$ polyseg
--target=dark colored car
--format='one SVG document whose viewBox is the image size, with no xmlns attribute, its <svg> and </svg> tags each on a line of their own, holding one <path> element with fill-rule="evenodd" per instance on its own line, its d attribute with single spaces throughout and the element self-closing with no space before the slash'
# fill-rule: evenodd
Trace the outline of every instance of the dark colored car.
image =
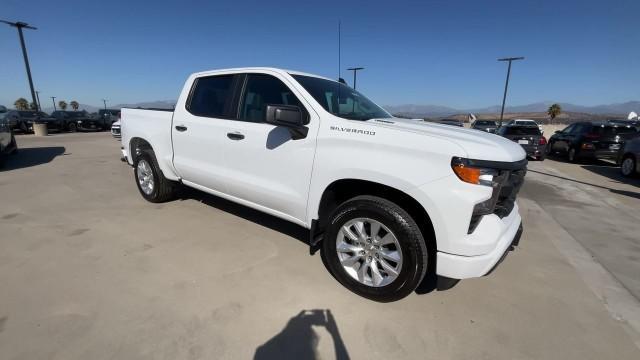
<svg viewBox="0 0 640 360">
<path fill-rule="evenodd" d="M 92 131 L 108 129 L 105 124 L 104 120 L 99 118 L 90 116 L 86 111 L 69 111 L 59 110 L 54 112 L 50 115 L 62 122 L 62 129 L 72 132 L 80 130 L 92 130 Z"/>
<path fill-rule="evenodd" d="M 102 109 L 98 111 L 98 117 L 99 117 L 104 120 L 103 121 L 106 127 L 105 130 L 110 129 L 112 124 L 120 119 L 120 114 L 121 110 L 117 109 Z"/>
<path fill-rule="evenodd" d="M 24 133 L 32 132 L 34 121 L 46 122 L 49 130 L 60 130 L 60 123 L 43 112 L 28 110 L 11 110 L 6 113 L 6 117 L 10 127 L 13 130 L 19 130 Z"/>
<path fill-rule="evenodd" d="M 569 161 L 573 162 L 583 159 L 603 159 L 618 160 L 620 151 L 626 140 L 637 135 L 638 131 L 635 127 L 626 125 L 617 125 L 606 122 L 578 122 L 568 126 L 564 129 L 555 133 L 549 140 L 548 153 L 558 153 L 562 155 L 566 155 Z"/>
<path fill-rule="evenodd" d="M 542 134 L 538 126 L 534 125 L 504 125 L 497 130 L 496 134 L 511 140 L 520 144 L 525 151 L 528 157 L 539 160 L 544 160 L 546 156 L 547 139 Z"/>
<path fill-rule="evenodd" d="M 498 124 L 497 121 L 493 120 L 477 120 L 472 123 L 471 128 L 474 129 L 487 132 L 494 133 L 495 133 L 498 128 Z"/>
<path fill-rule="evenodd" d="M 8 118 L 8 112 L 0 112 L 0 166 L 1 166 L 5 156 L 9 154 L 17 152 L 17 145 L 12 129 L 9 125 Z"/>
<path fill-rule="evenodd" d="M 463 127 L 464 125 L 464 124 L 461 120 L 451 119 L 442 119 L 437 121 L 438 123 L 447 125 Z"/>
<path fill-rule="evenodd" d="M 627 140 L 620 154 L 619 160 L 620 168 L 622 175 L 627 176 L 631 176 L 636 174 L 640 172 L 640 168 L 639 164 L 640 158 L 640 136 L 629 140 Z"/>
</svg>

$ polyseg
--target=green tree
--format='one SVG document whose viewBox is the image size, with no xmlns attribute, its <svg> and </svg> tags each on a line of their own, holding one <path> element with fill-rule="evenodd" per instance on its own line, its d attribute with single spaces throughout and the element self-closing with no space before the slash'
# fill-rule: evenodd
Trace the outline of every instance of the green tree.
<svg viewBox="0 0 640 360">
<path fill-rule="evenodd" d="M 29 106 L 29 102 L 24 98 L 18 98 L 14 103 L 14 105 L 17 110 L 28 110 Z"/>
<path fill-rule="evenodd" d="M 67 102 L 63 100 L 60 100 L 58 103 L 58 107 L 62 110 L 66 110 L 67 106 Z"/>
<path fill-rule="evenodd" d="M 560 105 L 556 103 L 554 103 L 548 108 L 547 113 L 548 114 L 550 118 L 550 122 L 552 123 L 555 118 L 562 112 L 562 109 Z"/>
<path fill-rule="evenodd" d="M 71 108 L 75 111 L 77 111 L 79 107 L 79 103 L 78 102 L 74 100 L 75 101 L 71 101 L 70 104 Z"/>
</svg>

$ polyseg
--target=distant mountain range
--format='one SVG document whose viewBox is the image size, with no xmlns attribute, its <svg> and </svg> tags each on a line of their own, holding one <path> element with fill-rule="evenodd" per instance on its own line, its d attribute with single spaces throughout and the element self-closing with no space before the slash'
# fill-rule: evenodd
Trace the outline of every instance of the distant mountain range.
<svg viewBox="0 0 640 360">
<path fill-rule="evenodd" d="M 477 114 L 495 114 L 500 112 L 500 106 L 498 105 L 481 108 L 462 109 L 458 109 L 445 106 L 431 105 L 404 104 L 406 105 L 391 105 L 385 106 L 385 109 L 391 113 L 397 115 L 420 118 L 434 118 L 462 114 L 472 113 Z M 563 111 L 568 112 L 581 113 L 585 114 L 612 115 L 626 116 L 630 111 L 640 112 L 640 101 L 629 101 L 629 102 L 590 106 L 585 106 L 568 103 L 559 103 Z M 553 102 L 551 101 L 547 101 L 515 106 L 506 106 L 505 113 L 544 113 Z M 113 108 L 132 107 L 172 109 L 177 100 L 161 100 L 155 101 L 109 105 L 108 108 Z M 90 112 L 95 112 L 102 108 L 95 106 L 84 104 L 80 104 L 80 109 Z M 48 107 L 43 109 L 46 113 L 53 111 L 53 107 Z"/>
<path fill-rule="evenodd" d="M 459 109 L 444 106 L 432 105 L 424 105 L 406 104 L 408 105 L 385 106 L 385 109 L 393 114 L 422 118 L 423 117 L 440 117 L 464 113 L 484 114 L 489 113 L 500 113 L 501 106 L 497 105 L 483 108 Z M 627 115 L 630 111 L 640 112 L 640 101 L 629 101 L 629 102 L 592 106 L 585 106 L 566 103 L 559 103 L 563 111 L 580 113 L 595 114 Z M 549 106 L 555 102 L 548 101 L 516 106 L 505 106 L 505 113 L 523 113 L 546 112 Z"/>
</svg>

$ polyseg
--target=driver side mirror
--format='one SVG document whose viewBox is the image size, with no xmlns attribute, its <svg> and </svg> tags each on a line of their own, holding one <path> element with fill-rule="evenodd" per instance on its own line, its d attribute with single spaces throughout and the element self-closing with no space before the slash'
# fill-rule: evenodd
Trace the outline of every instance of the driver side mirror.
<svg viewBox="0 0 640 360">
<path fill-rule="evenodd" d="M 293 140 L 301 139 L 306 137 L 308 132 L 308 128 L 304 126 L 304 121 L 302 113 L 299 107 L 288 105 L 267 105 L 266 110 L 266 116 L 265 120 L 267 123 L 288 128 L 291 134 Z"/>
</svg>

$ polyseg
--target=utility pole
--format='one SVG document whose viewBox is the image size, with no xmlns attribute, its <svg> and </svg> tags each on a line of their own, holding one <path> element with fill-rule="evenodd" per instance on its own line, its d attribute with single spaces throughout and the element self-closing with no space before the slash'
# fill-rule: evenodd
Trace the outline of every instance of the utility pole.
<svg viewBox="0 0 640 360">
<path fill-rule="evenodd" d="M 522 60 L 525 58 L 523 57 L 512 57 L 508 58 L 502 58 L 497 60 L 500 61 L 507 61 L 508 63 L 508 68 L 505 86 L 502 104 L 501 111 L 499 126 L 501 127 L 502 126 L 504 110 L 507 93 L 508 86 L 509 82 L 511 66 L 512 61 Z"/>
<path fill-rule="evenodd" d="M 38 111 L 42 111 L 42 110 L 39 98 L 39 92 L 41 91 L 35 91 L 36 95 L 37 103 L 37 109 Z"/>
<path fill-rule="evenodd" d="M 354 91 L 356 89 L 357 71 L 362 70 L 365 68 L 363 67 L 356 67 L 352 68 L 350 68 L 346 69 L 349 71 L 353 71 L 353 87 Z"/>
<path fill-rule="evenodd" d="M 54 109 L 54 111 L 57 111 L 55 100 L 56 97 L 52 96 L 51 98 L 53 103 Z"/>
<path fill-rule="evenodd" d="M 26 23 L 22 22 L 11 22 L 3 20 L 0 20 L 0 22 L 4 23 L 17 28 L 22 50 L 24 60 L 28 79 L 33 103 L 38 105 L 32 79 L 30 67 L 27 54 L 23 33 L 23 28 L 37 30 L 37 28 L 30 26 Z"/>
<path fill-rule="evenodd" d="M 104 108 L 106 111 L 107 107 L 106 104 L 107 100 L 106 99 L 102 99 L 102 100 L 104 104 Z"/>
</svg>

